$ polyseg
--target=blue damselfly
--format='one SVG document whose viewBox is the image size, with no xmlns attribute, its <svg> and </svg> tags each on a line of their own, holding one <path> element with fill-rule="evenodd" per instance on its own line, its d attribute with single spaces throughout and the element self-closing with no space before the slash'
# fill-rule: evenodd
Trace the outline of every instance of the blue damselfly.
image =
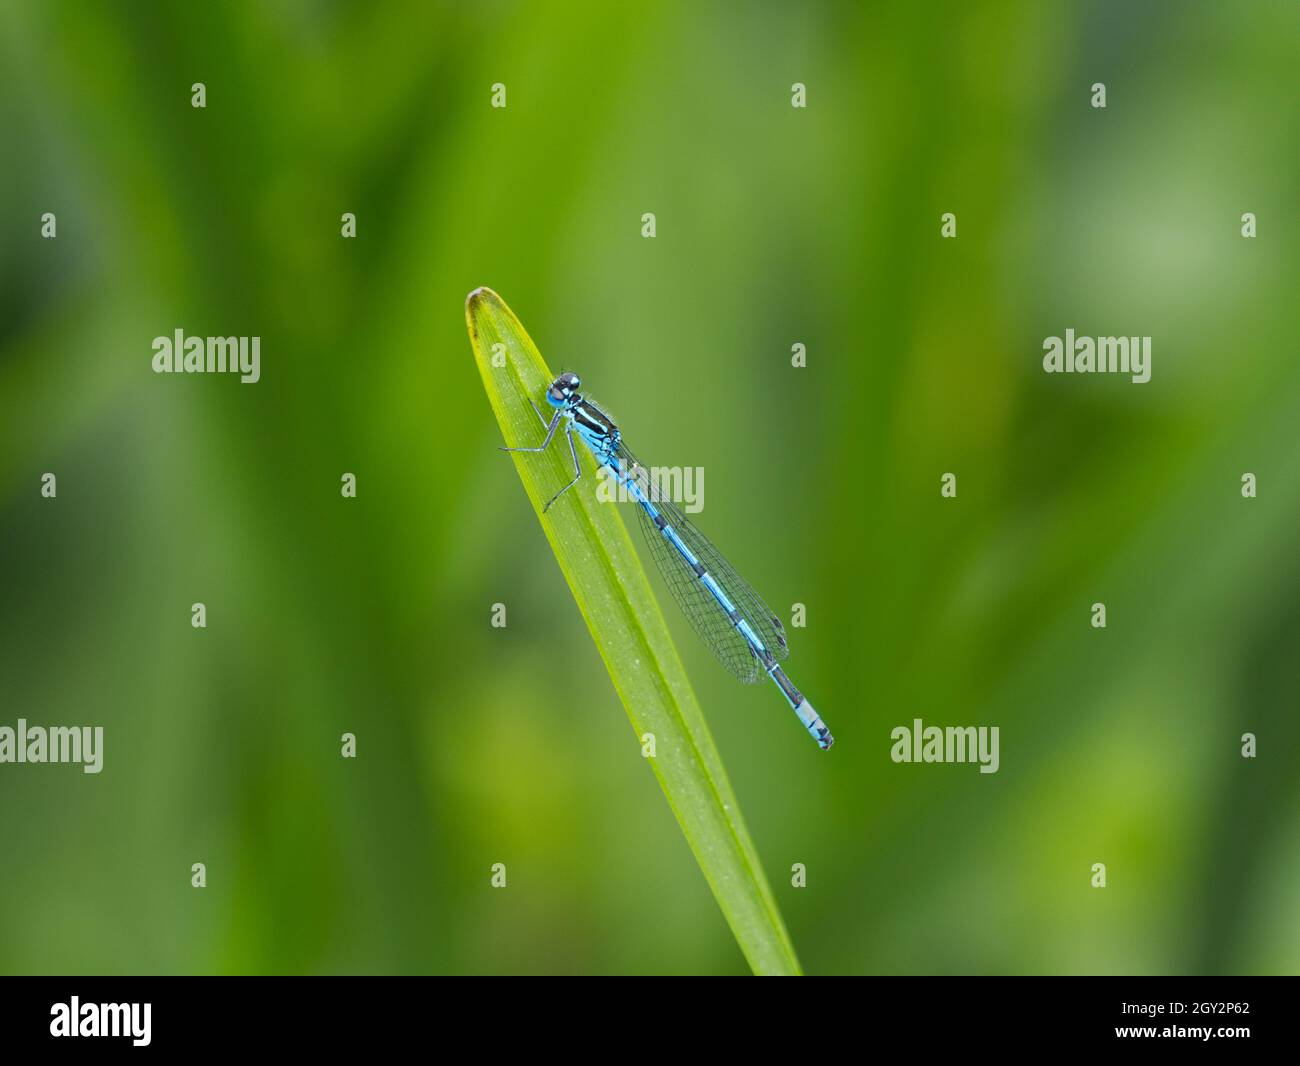
<svg viewBox="0 0 1300 1066">
<path fill-rule="evenodd" d="M 557 377 L 546 393 L 546 401 L 555 411 L 549 422 L 533 404 L 547 432 L 539 447 L 502 449 L 517 452 L 543 453 L 551 444 L 562 422 L 573 460 L 574 477 L 547 502 L 544 511 L 580 480 L 581 472 L 574 437 L 575 433 L 636 504 L 645 537 L 666 584 L 698 634 L 733 675 L 745 683 L 769 677 L 778 687 L 796 715 L 822 749 L 829 749 L 834 741 L 829 729 L 778 664 L 789 655 L 784 627 L 778 618 L 677 506 L 660 491 L 660 484 L 623 444 L 620 429 L 609 416 L 579 392 L 580 378 L 569 372 Z"/>
</svg>

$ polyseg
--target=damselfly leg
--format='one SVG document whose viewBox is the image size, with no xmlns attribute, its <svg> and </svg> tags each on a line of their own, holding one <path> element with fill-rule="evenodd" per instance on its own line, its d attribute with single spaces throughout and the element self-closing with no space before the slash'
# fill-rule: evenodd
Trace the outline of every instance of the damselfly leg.
<svg viewBox="0 0 1300 1066">
<path fill-rule="evenodd" d="M 533 448 L 513 448 L 501 446 L 500 450 L 511 452 L 540 453 L 547 450 L 555 434 L 557 427 L 565 412 L 557 411 L 549 424 L 530 397 L 530 403 L 542 424 L 547 428 L 546 437 L 540 446 Z M 543 508 L 544 514 L 554 502 L 580 479 L 581 471 L 575 444 L 572 434 L 572 423 L 565 424 L 565 435 L 569 444 L 575 472 L 573 479 L 550 498 Z"/>
</svg>

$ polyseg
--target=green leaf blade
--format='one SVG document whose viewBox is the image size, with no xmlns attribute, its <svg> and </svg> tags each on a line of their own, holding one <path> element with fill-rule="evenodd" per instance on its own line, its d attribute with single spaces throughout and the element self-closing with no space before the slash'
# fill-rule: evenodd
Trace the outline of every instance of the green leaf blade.
<svg viewBox="0 0 1300 1066">
<path fill-rule="evenodd" d="M 791 975 L 800 973 L 798 961 L 719 756 L 618 507 L 597 502 L 593 488 L 595 460 L 585 448 L 578 449 L 583 478 L 543 515 L 543 504 L 572 477 L 572 459 L 565 441 L 556 439 L 545 454 L 513 454 L 517 470 L 637 736 L 654 733 L 657 756 L 648 760 L 731 929 L 754 974 Z M 494 291 L 480 287 L 466 301 L 467 326 L 479 371 L 507 447 L 531 447 L 540 444 L 545 432 L 529 400 L 538 404 L 554 377 L 518 319 Z"/>
</svg>

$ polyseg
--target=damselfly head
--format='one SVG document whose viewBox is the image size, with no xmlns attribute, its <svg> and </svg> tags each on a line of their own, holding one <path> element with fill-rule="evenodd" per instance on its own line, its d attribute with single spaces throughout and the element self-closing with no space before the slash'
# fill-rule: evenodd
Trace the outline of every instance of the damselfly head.
<svg viewBox="0 0 1300 1066">
<path fill-rule="evenodd" d="M 580 385 L 580 378 L 574 373 L 564 373 L 557 377 L 548 390 L 546 400 L 552 407 L 563 408 L 574 406 L 581 398 L 578 392 Z"/>
</svg>

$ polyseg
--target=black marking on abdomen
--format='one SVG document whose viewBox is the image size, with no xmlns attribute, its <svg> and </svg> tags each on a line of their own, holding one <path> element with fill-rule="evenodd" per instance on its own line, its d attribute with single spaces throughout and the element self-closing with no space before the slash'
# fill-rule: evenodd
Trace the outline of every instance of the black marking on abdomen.
<svg viewBox="0 0 1300 1066">
<path fill-rule="evenodd" d="M 705 567 L 702 563 L 697 562 L 693 564 L 693 569 L 697 577 L 702 579 L 707 575 L 707 571 Z"/>
</svg>

